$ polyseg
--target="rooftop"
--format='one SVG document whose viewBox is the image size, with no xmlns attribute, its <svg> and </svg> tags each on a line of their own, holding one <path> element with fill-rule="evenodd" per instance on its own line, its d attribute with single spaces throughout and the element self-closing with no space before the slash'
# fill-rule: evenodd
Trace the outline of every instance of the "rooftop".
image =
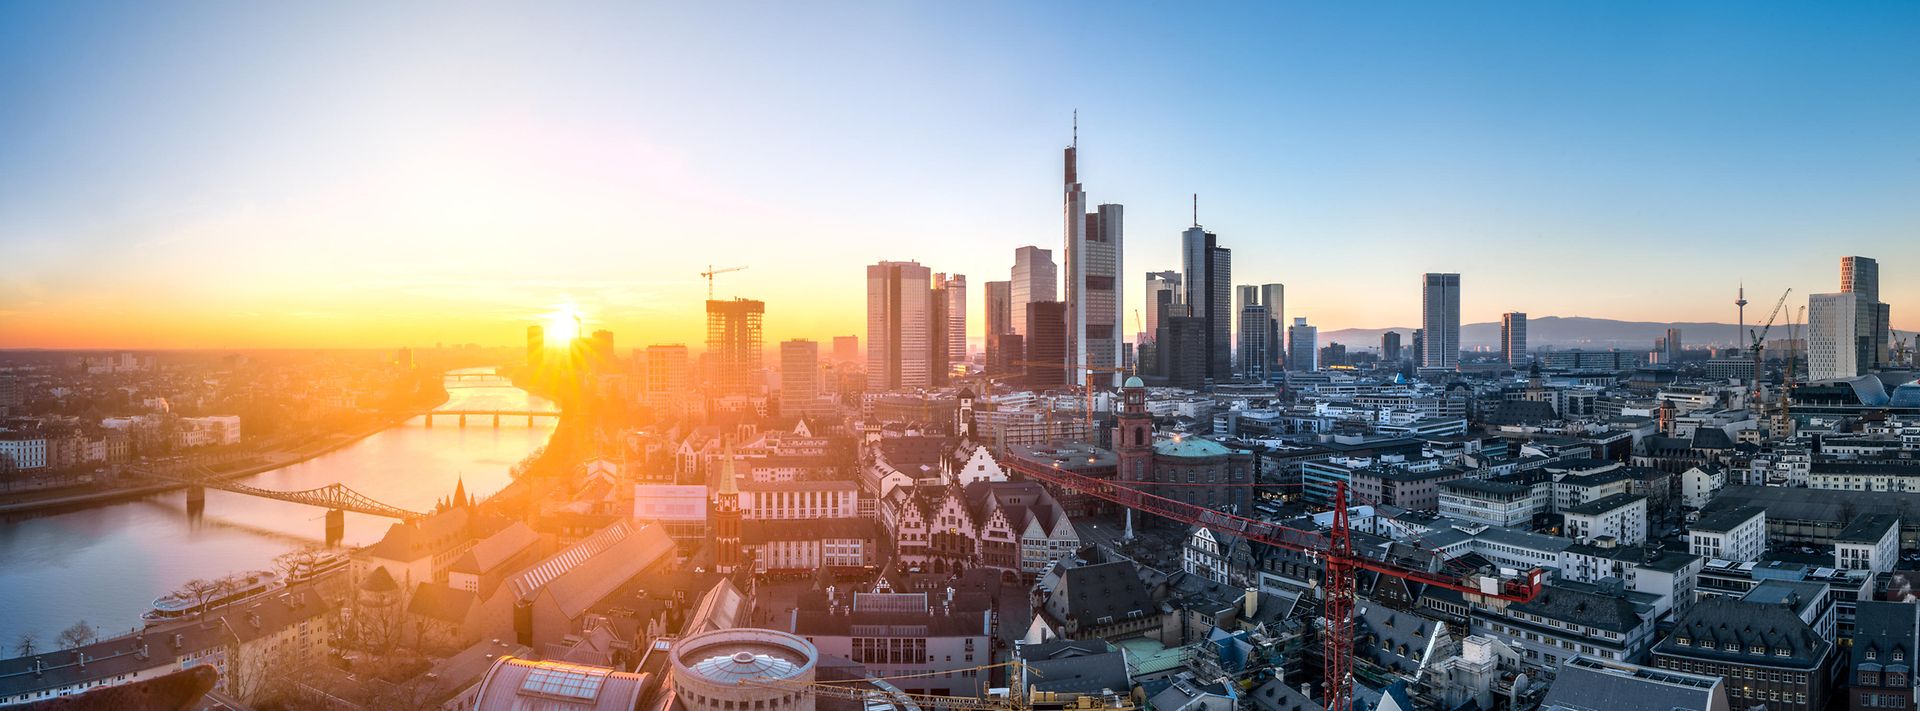
<svg viewBox="0 0 1920 711">
<path fill-rule="evenodd" d="M 1738 506 L 1710 512 L 1704 515 L 1689 528 L 1693 532 L 1726 533 L 1744 524 L 1750 520 L 1767 514 L 1767 509 L 1759 506 Z M 1806 491 L 1797 489 L 1794 491 Z"/>
</svg>

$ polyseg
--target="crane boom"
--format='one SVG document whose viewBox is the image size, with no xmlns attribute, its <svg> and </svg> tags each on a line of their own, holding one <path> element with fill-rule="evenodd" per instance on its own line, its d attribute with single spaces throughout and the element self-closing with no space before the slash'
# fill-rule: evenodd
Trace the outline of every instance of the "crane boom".
<svg viewBox="0 0 1920 711">
<path fill-rule="evenodd" d="M 709 263 L 707 270 L 699 273 L 707 280 L 708 289 L 707 300 L 713 300 L 714 281 L 714 277 L 719 274 L 741 271 L 747 268 L 746 266 L 740 266 L 716 269 Z"/>
<path fill-rule="evenodd" d="M 1751 375 L 1751 390 L 1748 402 L 1750 407 L 1755 409 L 1756 414 L 1764 410 L 1759 403 L 1762 399 L 1761 380 L 1764 363 L 1764 346 L 1766 337 L 1781 311 L 1787 298 L 1793 290 L 1789 288 L 1782 293 L 1765 322 L 1757 331 L 1750 331 L 1753 368 Z"/>
</svg>

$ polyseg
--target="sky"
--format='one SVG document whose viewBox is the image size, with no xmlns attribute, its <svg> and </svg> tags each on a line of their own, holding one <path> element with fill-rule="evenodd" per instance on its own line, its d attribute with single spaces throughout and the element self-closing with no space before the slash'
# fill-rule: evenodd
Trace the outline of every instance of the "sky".
<svg viewBox="0 0 1920 711">
<path fill-rule="evenodd" d="M 1635 320 L 1732 322 L 1737 284 L 1762 311 L 1787 287 L 1802 295 L 1837 290 L 1839 256 L 1876 256 L 1896 328 L 1920 327 L 1920 3 L 1269 3 L 1249 7 L 1179 3 L 378 3 L 0 3 L 0 347 L 183 348 L 430 346 L 435 343 L 516 344 L 540 315 L 569 302 L 626 347 L 702 340 L 706 265 L 748 267 L 716 278 L 717 296 L 765 299 L 767 341 L 863 333 L 865 264 L 908 259 L 969 278 L 973 335 L 981 332 L 982 282 L 1006 278 L 1017 246 L 1061 247 L 1061 155 L 1079 111 L 1080 176 L 1091 202 L 1125 204 L 1125 298 L 1137 307 L 1145 272 L 1179 268 L 1178 240 L 1197 192 L 1199 220 L 1232 250 L 1236 283 L 1286 283 L 1288 312 L 1326 329 L 1417 325 L 1422 272 L 1462 272 L 1464 321 L 1494 321 L 1504 311 Z"/>
</svg>

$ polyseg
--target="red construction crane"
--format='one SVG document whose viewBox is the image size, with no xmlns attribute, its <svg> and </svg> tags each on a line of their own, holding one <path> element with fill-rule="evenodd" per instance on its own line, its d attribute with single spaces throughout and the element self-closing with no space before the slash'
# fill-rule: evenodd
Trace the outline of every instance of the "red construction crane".
<svg viewBox="0 0 1920 711">
<path fill-rule="evenodd" d="M 1094 478 L 1017 457 L 1009 457 L 1009 467 L 1027 477 L 1065 489 L 1090 495 L 1128 508 L 1185 523 L 1229 530 L 1247 540 L 1320 557 L 1324 564 L 1323 707 L 1328 711 L 1349 711 L 1352 707 L 1352 640 L 1355 574 L 1363 570 L 1458 592 L 1482 599 L 1521 602 L 1531 601 L 1540 590 L 1543 571 L 1535 568 L 1512 580 L 1476 575 L 1461 578 L 1406 568 L 1356 555 L 1352 546 L 1345 483 L 1335 483 L 1333 526 L 1325 533 L 1304 531 L 1167 498 L 1134 487 L 1152 486 L 1150 482 L 1118 482 Z"/>
</svg>

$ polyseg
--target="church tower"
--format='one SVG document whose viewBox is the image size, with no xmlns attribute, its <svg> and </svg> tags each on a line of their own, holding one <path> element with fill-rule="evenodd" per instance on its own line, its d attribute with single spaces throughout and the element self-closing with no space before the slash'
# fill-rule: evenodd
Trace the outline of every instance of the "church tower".
<svg viewBox="0 0 1920 711">
<path fill-rule="evenodd" d="M 1122 407 L 1117 419 L 1113 442 L 1118 461 L 1120 481 L 1145 481 L 1151 479 L 1151 466 L 1153 450 L 1153 426 L 1151 416 L 1147 413 L 1145 403 L 1146 392 L 1143 381 L 1135 375 L 1127 379 L 1121 390 Z"/>
</svg>

